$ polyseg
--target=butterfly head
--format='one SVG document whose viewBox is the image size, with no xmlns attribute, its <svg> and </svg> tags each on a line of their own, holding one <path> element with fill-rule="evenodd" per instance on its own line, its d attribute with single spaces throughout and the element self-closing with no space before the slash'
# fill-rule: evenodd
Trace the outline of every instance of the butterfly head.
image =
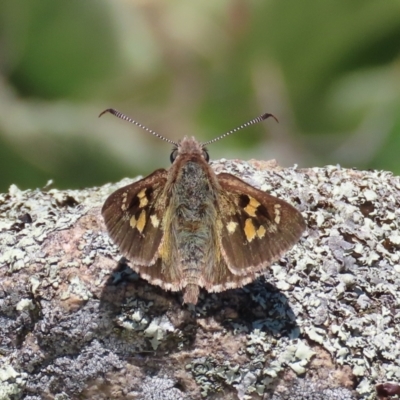
<svg viewBox="0 0 400 400">
<path fill-rule="evenodd" d="M 200 158 L 204 159 L 208 164 L 209 160 L 209 155 L 207 149 L 199 142 L 193 137 L 187 137 L 185 136 L 173 149 L 170 156 L 170 160 L 172 164 L 177 160 L 182 157 L 188 158 L 192 157 L 193 158 Z"/>
</svg>

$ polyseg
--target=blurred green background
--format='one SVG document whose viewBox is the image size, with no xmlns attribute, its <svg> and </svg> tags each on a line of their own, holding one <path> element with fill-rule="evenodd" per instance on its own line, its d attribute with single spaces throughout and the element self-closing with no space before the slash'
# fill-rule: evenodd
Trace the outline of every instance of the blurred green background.
<svg viewBox="0 0 400 400">
<path fill-rule="evenodd" d="M 264 112 L 274 113 L 280 121 L 279 125 L 270 119 L 210 146 L 211 158 L 276 159 L 280 165 L 308 167 L 338 164 L 347 167 L 386 169 L 398 174 L 400 169 L 400 1 L 352 0 L 276 0 L 264 1 L 234 0 L 206 1 L 168 0 L 13 0 L 0 3 L 0 192 L 5 192 L 12 182 L 24 189 L 44 186 L 50 178 L 58 188 L 77 188 L 98 185 L 124 177 L 150 173 L 156 168 L 169 166 L 170 146 L 135 127 L 110 115 L 97 118 L 102 109 L 114 107 L 167 137 L 176 140 L 185 135 L 193 135 L 202 141 L 206 141 Z"/>
</svg>

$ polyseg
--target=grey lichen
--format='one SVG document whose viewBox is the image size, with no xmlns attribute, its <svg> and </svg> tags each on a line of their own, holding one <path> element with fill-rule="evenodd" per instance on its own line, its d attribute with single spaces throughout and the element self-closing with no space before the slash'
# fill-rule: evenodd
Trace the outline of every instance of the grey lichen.
<svg viewBox="0 0 400 400">
<path fill-rule="evenodd" d="M 196 399 L 200 398 L 221 399 L 374 399 L 376 383 L 400 380 L 399 310 L 400 298 L 400 179 L 387 172 L 346 170 L 334 166 L 304 170 L 278 168 L 274 163 L 229 161 L 224 160 L 213 165 L 214 170 L 234 173 L 249 183 L 293 203 L 304 215 L 309 228 L 299 243 L 259 279 L 244 288 L 212 295 L 202 292 L 197 306 L 183 306 L 180 293 L 168 293 L 141 280 L 129 267 L 109 240 L 100 215 L 100 207 L 109 193 L 132 180 L 81 191 L 35 190 L 20 191 L 14 184 L 6 194 L 0 194 L 0 399 L 36 399 L 45 396 L 57 398 Z"/>
<path fill-rule="evenodd" d="M 143 400 L 188 400 L 187 396 L 174 386 L 177 383 L 167 377 L 146 377 L 143 382 L 142 390 L 140 394 L 137 395 Z"/>
</svg>

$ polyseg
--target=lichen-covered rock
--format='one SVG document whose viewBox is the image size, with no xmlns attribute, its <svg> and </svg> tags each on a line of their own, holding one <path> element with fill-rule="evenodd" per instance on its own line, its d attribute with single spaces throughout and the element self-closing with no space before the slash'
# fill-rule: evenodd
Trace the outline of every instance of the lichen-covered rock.
<svg viewBox="0 0 400 400">
<path fill-rule="evenodd" d="M 182 305 L 181 293 L 170 293 L 149 284 L 132 271 L 108 238 L 100 213 L 101 206 L 107 196 L 118 187 L 132 181 L 79 191 L 37 190 L 22 191 L 13 185 L 7 194 L 0 194 L 0 399 L 172 399 L 328 399 L 374 399 L 376 383 L 400 380 L 399 306 L 400 302 L 400 179 L 387 172 L 346 170 L 338 167 L 315 168 L 306 170 L 282 169 L 271 163 L 221 160 L 213 165 L 215 170 L 234 173 L 249 183 L 288 201 L 299 209 L 307 221 L 308 229 L 298 244 L 260 278 L 246 287 L 217 294 L 202 292 L 197 306 Z"/>
</svg>

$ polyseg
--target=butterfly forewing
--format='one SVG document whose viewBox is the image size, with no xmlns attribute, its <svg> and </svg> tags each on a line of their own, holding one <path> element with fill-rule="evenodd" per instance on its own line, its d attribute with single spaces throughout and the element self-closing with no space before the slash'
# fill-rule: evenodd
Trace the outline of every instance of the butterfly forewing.
<svg viewBox="0 0 400 400">
<path fill-rule="evenodd" d="M 161 241 L 163 235 L 162 224 L 162 215 L 165 208 L 163 192 L 167 177 L 167 170 L 161 169 L 139 181 L 119 189 L 108 197 L 102 209 L 102 214 L 109 234 L 115 244 L 117 244 L 122 254 L 126 257 L 134 264 L 144 266 L 149 266 L 156 262 Z"/>
<path fill-rule="evenodd" d="M 229 269 L 236 275 L 247 275 L 261 270 L 279 258 L 296 243 L 305 229 L 305 222 L 299 211 L 286 202 L 259 190 L 249 185 L 232 175 L 223 173 L 217 176 L 222 189 L 219 193 L 219 205 L 222 230 L 220 236 L 221 252 Z"/>
</svg>

